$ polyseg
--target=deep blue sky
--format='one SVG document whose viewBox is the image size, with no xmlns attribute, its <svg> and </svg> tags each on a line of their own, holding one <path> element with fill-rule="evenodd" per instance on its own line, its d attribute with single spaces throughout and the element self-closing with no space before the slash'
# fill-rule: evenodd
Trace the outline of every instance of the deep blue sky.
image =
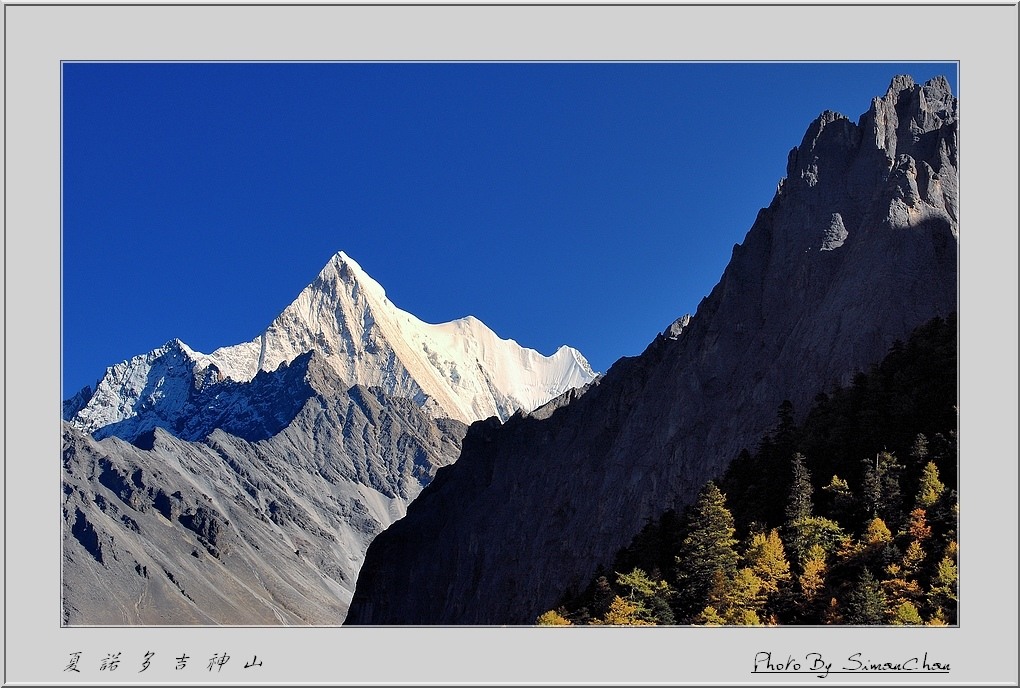
<svg viewBox="0 0 1020 688">
<path fill-rule="evenodd" d="M 943 73 L 958 94 L 956 64 L 850 63 L 375 63 L 64 63 L 63 68 L 63 397 L 100 378 L 106 367 L 177 337 L 202 352 L 255 338 L 339 250 L 344 250 L 385 287 L 392 303 L 431 323 L 474 314 L 499 334 L 550 355 L 561 343 L 575 346 L 603 373 L 621 356 L 638 354 L 671 320 L 694 309 L 716 284 L 732 253 L 784 175 L 787 155 L 819 112 L 834 109 L 856 120 L 899 72 L 921 82 Z"/>
</svg>

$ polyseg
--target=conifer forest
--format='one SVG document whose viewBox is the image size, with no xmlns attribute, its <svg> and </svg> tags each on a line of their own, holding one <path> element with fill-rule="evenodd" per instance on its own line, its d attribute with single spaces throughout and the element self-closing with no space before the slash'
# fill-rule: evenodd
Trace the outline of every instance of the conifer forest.
<svg viewBox="0 0 1020 688">
<path fill-rule="evenodd" d="M 954 625 L 958 624 L 957 365 L 957 324 L 955 315 L 928 321 L 903 342 L 896 342 L 881 363 L 856 375 L 850 385 L 818 394 L 801 422 L 788 401 L 779 406 L 775 427 L 753 449 L 742 451 L 723 474 L 704 485 L 696 502 L 681 513 L 671 510 L 648 522 L 607 568 L 604 564 L 586 589 L 566 592 L 560 605 L 537 618 L 538 625 Z"/>
</svg>

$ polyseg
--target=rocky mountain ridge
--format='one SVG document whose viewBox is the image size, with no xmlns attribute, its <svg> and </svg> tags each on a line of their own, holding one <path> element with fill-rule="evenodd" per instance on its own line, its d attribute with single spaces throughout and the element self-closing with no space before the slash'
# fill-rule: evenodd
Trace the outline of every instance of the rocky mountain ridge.
<svg viewBox="0 0 1020 688">
<path fill-rule="evenodd" d="M 897 76 L 856 123 L 827 110 L 809 125 L 801 143 L 789 153 L 787 172 L 769 206 L 761 210 L 716 286 L 689 320 L 679 320 L 637 357 L 622 359 L 584 393 L 535 415 L 473 424 L 464 440 L 462 455 L 454 465 L 440 470 L 403 518 L 377 537 L 368 550 L 346 624 L 530 624 L 568 592 L 579 590 L 652 516 L 689 504 L 706 480 L 717 477 L 737 454 L 769 430 L 784 399 L 805 411 L 814 395 L 868 368 L 921 323 L 957 310 L 958 192 L 958 105 L 943 77 L 918 86 L 909 76 Z"/>
<path fill-rule="evenodd" d="M 64 623 L 69 625 L 290 624 L 337 624 L 343 619 L 365 549 L 373 536 L 399 518 L 439 467 L 456 460 L 465 426 L 456 420 L 431 418 L 409 400 L 387 398 L 378 388 L 346 387 L 320 356 L 311 352 L 296 360 L 286 370 L 306 388 L 292 399 L 299 407 L 283 429 L 251 441 L 217 427 L 195 441 L 186 441 L 157 426 L 131 444 L 114 435 L 98 441 L 65 422 L 63 432 L 63 503 L 64 535 L 62 564 Z"/>
<path fill-rule="evenodd" d="M 564 346 L 548 357 L 499 337 L 474 317 L 431 326 L 394 307 L 381 287 L 343 252 L 334 256 L 310 286 L 256 340 L 203 355 L 176 339 L 159 348 L 110 367 L 98 382 L 63 402 L 63 620 L 66 625 L 145 624 L 338 624 L 343 620 L 364 553 L 373 536 L 404 515 L 407 506 L 440 468 L 457 459 L 467 420 L 509 417 L 596 377 L 579 351 Z"/>
<path fill-rule="evenodd" d="M 128 439 L 160 426 L 186 439 L 199 439 L 202 431 L 217 427 L 215 417 L 258 415 L 252 434 L 263 434 L 265 422 L 279 430 L 289 419 L 259 417 L 257 399 L 270 393 L 264 386 L 278 384 L 265 374 L 283 370 L 299 357 L 314 350 L 347 383 L 380 388 L 386 396 L 409 398 L 434 418 L 449 417 L 466 423 L 493 416 L 505 419 L 519 409 L 529 411 L 568 389 L 586 384 L 596 376 L 579 351 L 564 345 L 549 357 L 500 337 L 472 316 L 437 325 L 427 324 L 390 303 L 383 288 L 342 251 L 334 255 L 312 283 L 254 340 L 202 354 L 175 339 L 152 351 L 110 367 L 93 388 L 88 386 L 63 403 L 63 418 L 73 426 L 98 438 L 115 435 Z"/>
</svg>

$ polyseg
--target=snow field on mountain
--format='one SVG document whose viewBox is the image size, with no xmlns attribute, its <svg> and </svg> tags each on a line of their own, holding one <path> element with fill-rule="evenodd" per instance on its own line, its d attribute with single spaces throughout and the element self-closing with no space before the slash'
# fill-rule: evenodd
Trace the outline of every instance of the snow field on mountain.
<svg viewBox="0 0 1020 688">
<path fill-rule="evenodd" d="M 87 433 L 144 414 L 160 419 L 124 426 L 136 432 L 158 424 L 166 428 L 187 420 L 182 416 L 196 389 L 228 380 L 248 383 L 261 371 L 273 372 L 311 350 L 319 353 L 346 383 L 380 388 L 388 396 L 408 398 L 435 417 L 449 417 L 468 423 L 493 416 L 505 420 L 517 410 L 530 411 L 569 389 L 585 385 L 596 377 L 582 354 L 564 345 L 549 357 L 498 336 L 476 317 L 469 316 L 445 323 L 429 324 L 396 307 L 386 296 L 384 289 L 344 252 L 333 256 L 313 282 L 254 340 L 217 349 L 210 354 L 197 353 L 178 340 L 109 368 L 86 403 L 65 413 L 65 419 Z"/>
</svg>

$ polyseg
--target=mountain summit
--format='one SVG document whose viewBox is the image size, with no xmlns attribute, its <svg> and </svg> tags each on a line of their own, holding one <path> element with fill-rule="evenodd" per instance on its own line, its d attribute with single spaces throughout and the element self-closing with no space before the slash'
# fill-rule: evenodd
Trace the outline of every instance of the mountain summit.
<svg viewBox="0 0 1020 688">
<path fill-rule="evenodd" d="M 402 519 L 378 536 L 369 547 L 345 624 L 387 624 L 533 624 L 538 614 L 555 607 L 566 592 L 579 592 L 650 519 L 691 504 L 706 480 L 717 478 L 743 448 L 752 448 L 774 425 L 777 411 L 787 399 L 799 413 L 806 411 L 815 395 L 847 382 L 880 360 L 897 340 L 905 341 L 913 329 L 936 316 L 946 317 L 957 309 L 958 199 L 958 105 L 944 77 L 919 85 L 908 76 L 897 76 L 856 123 L 829 110 L 810 123 L 801 143 L 789 153 L 787 172 L 769 206 L 761 210 L 716 286 L 690 319 L 679 320 L 637 357 L 619 360 L 592 389 L 542 417 L 516 417 L 504 424 L 476 423 L 468 431 L 459 460 L 439 472 Z"/>
<path fill-rule="evenodd" d="M 518 410 L 530 411 L 570 388 L 584 385 L 596 376 L 580 352 L 564 345 L 550 357 L 500 337 L 472 315 L 442 324 L 428 324 L 391 304 L 382 286 L 342 251 L 330 260 L 316 278 L 259 338 L 247 343 L 214 351 L 208 359 L 233 379 L 251 379 L 257 370 L 271 370 L 309 350 L 318 350 L 343 379 L 363 385 L 380 387 L 387 395 L 410 398 L 431 414 L 468 422 L 497 415 L 503 421 Z"/>
<path fill-rule="evenodd" d="M 200 439 L 201 433 L 222 426 L 216 411 L 230 405 L 225 396 L 245 389 L 237 384 L 254 382 L 260 372 L 272 372 L 313 350 L 349 385 L 377 387 L 388 397 L 409 398 L 431 416 L 469 422 L 494 416 L 506 420 L 517 410 L 530 411 L 569 389 L 585 385 L 597 376 L 577 350 L 563 345 L 550 357 L 498 336 L 478 319 L 470 316 L 442 324 L 427 324 L 392 304 L 381 286 L 344 252 L 334 255 L 314 280 L 257 338 L 241 344 L 220 348 L 207 355 L 194 351 L 178 340 L 109 368 L 94 390 L 86 388 L 64 403 L 63 417 L 76 428 L 99 438 L 115 434 L 128 440 L 160 426 L 186 439 Z M 195 421 L 198 416 L 210 417 L 207 423 Z"/>
<path fill-rule="evenodd" d="M 391 304 L 382 288 L 343 252 L 334 255 L 316 278 L 255 340 L 203 354 L 175 339 L 154 350 L 110 367 L 102 378 L 63 403 L 63 619 L 65 624 L 334 624 L 343 620 L 364 552 L 373 537 L 398 518 L 440 467 L 455 461 L 469 420 L 514 418 L 596 377 L 579 352 L 564 346 L 550 357 L 500 338 L 473 316 L 438 325 L 427 324 Z"/>
</svg>

